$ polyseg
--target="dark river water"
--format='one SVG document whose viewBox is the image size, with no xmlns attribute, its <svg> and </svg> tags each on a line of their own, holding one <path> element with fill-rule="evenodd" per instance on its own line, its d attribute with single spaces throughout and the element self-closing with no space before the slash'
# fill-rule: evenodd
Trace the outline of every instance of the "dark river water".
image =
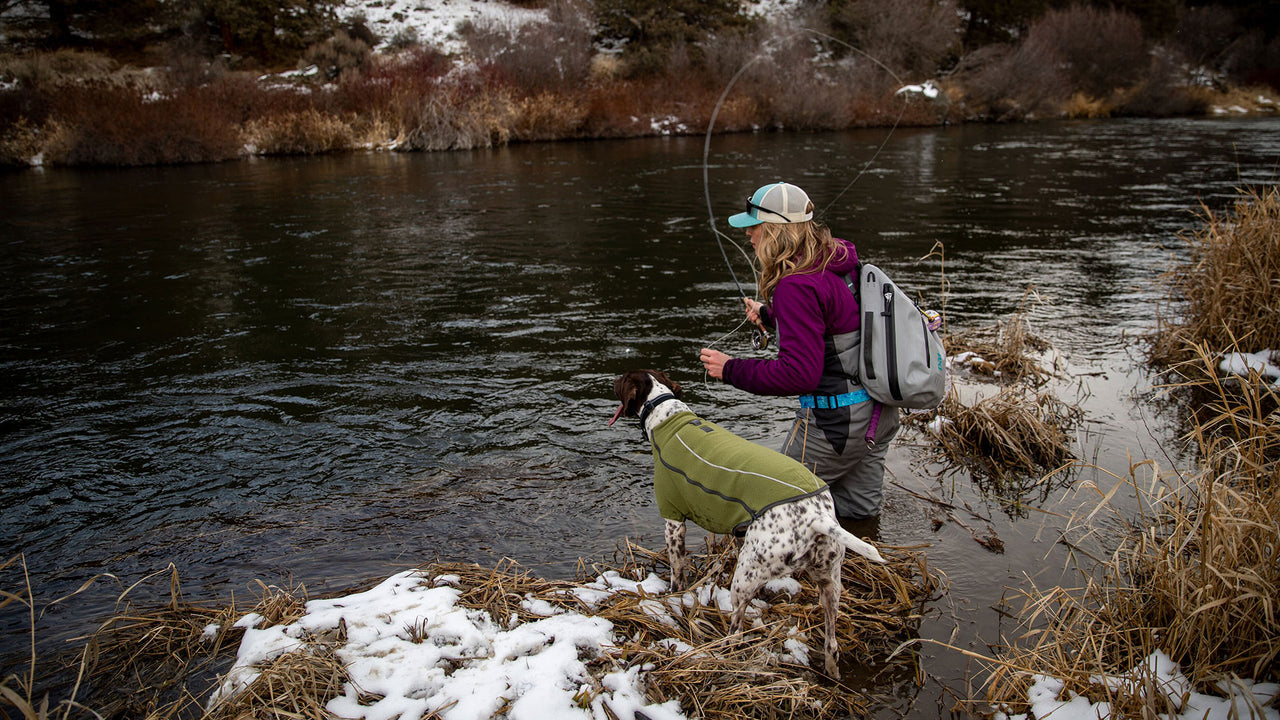
<svg viewBox="0 0 1280 720">
<path fill-rule="evenodd" d="M 703 380 L 697 350 L 713 342 L 730 354 L 751 355 L 735 285 L 710 231 L 706 192 L 719 228 L 757 185 L 782 178 L 805 187 L 834 232 L 946 313 L 950 330 L 988 325 L 1018 310 L 1029 285 L 1038 293 L 1031 324 L 1064 357 L 1064 393 L 1085 393 L 1077 456 L 1098 467 L 1019 494 L 1020 507 L 987 494 L 965 474 L 926 462 L 921 436 L 906 434 L 891 452 L 888 500 L 878 539 L 893 546 L 926 543 L 929 561 L 951 583 L 920 632 L 983 653 L 1000 628 L 993 606 L 1010 587 L 1057 582 L 1062 572 L 1058 513 L 1135 460 L 1167 452 L 1171 422 L 1143 400 L 1149 385 L 1134 338 L 1152 326 L 1161 273 L 1179 253 L 1178 232 L 1196 226 L 1199 207 L 1227 208 L 1241 185 L 1275 183 L 1280 165 L 1280 121 L 1227 119 L 977 126 L 818 134 L 715 136 L 705 165 L 702 137 L 530 145 L 456 154 L 371 154 L 128 170 L 39 169 L 0 175 L 0 540 L 6 557 L 22 552 L 40 605 L 108 572 L 126 586 L 174 563 L 190 599 L 244 597 L 255 581 L 304 584 L 314 596 L 438 559 L 492 564 L 507 556 L 545 577 L 571 577 L 580 559 L 607 556 L 625 536 L 660 543 L 648 451 L 631 422 L 610 427 L 612 376 L 634 367 L 661 367 L 686 385 L 693 408 L 750 438 L 777 447 L 793 401 L 757 397 Z M 920 654 L 928 683 L 890 688 L 883 712 L 937 717 L 946 684 L 958 688 L 970 663 L 952 651 L 927 646 Z M 45 643 L 82 632 L 105 612 L 121 586 L 101 578 L 87 592 L 51 608 L 40 624 Z M 930 496 L 970 508 L 1004 541 L 1005 553 L 990 552 L 954 521 L 934 527 Z M 1 609 L 7 656 L 20 651 L 25 617 Z M 738 278 L 750 284 L 751 270 L 730 245 Z M 16 592 L 23 581 L 11 566 L 2 589 Z M 940 242 L 946 255 L 922 260 Z"/>
</svg>

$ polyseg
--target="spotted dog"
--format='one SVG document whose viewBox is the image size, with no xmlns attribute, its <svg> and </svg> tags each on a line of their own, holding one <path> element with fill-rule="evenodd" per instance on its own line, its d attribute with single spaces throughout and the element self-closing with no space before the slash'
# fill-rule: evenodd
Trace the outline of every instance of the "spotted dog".
<svg viewBox="0 0 1280 720">
<path fill-rule="evenodd" d="M 651 443 L 655 466 L 655 493 L 659 510 L 665 521 L 665 538 L 673 591 L 683 588 L 686 565 L 685 521 L 690 519 L 711 533 L 742 535 L 742 544 L 730 588 L 733 632 L 742 631 L 747 604 L 766 583 L 805 569 L 816 586 L 824 614 L 824 656 L 826 673 L 838 679 L 836 623 L 841 586 L 841 569 L 846 548 L 881 564 L 885 560 L 873 546 L 844 530 L 838 523 L 828 486 L 793 459 L 739 437 L 693 413 L 683 401 L 681 386 L 657 370 L 635 370 L 617 377 L 613 387 L 620 404 L 609 424 L 621 417 L 639 417 L 644 438 Z"/>
</svg>

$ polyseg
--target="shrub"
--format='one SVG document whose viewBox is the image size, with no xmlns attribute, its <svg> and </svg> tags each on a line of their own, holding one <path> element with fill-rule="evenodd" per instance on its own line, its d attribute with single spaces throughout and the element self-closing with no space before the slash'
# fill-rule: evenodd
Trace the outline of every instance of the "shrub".
<svg viewBox="0 0 1280 720">
<path fill-rule="evenodd" d="M 255 148 L 258 153 L 265 155 L 292 154 L 316 154 L 352 148 L 354 133 L 350 124 L 336 117 L 310 109 L 305 111 L 270 117 L 250 122 L 244 132 L 246 142 Z"/>
<path fill-rule="evenodd" d="M 1042 114 L 1057 113 L 1060 103 L 1068 96 L 1069 84 L 1054 50 L 1039 43 L 1025 42 L 1017 46 L 996 45 L 987 46 L 966 56 L 957 69 L 955 76 L 961 87 L 964 104 L 969 114 L 1000 121 L 1024 119 Z"/>
<path fill-rule="evenodd" d="M 310 47 L 304 55 L 300 65 L 313 65 L 319 68 L 326 80 L 335 80 L 342 76 L 360 71 L 368 62 L 371 52 L 371 47 L 365 40 L 353 37 L 345 30 L 338 30 L 331 38 Z"/>
<path fill-rule="evenodd" d="M 1192 70 L 1207 69 L 1214 74 L 1223 71 L 1223 61 L 1233 41 L 1242 35 L 1243 31 L 1234 14 L 1228 9 L 1218 4 L 1183 9 L 1179 16 L 1176 28 L 1167 41 L 1169 49 L 1189 65 Z"/>
<path fill-rule="evenodd" d="M 583 128 L 586 118 L 586 109 L 584 104 L 572 98 L 557 94 L 543 93 L 520 101 L 516 107 L 511 139 L 529 141 L 562 139 L 576 136 Z"/>
<path fill-rule="evenodd" d="M 219 160 L 237 157 L 241 147 L 238 129 L 218 104 L 215 96 L 209 93 L 185 92 L 152 102 L 145 102 L 133 89 L 99 88 L 65 88 L 57 99 L 54 115 L 59 119 L 46 145 L 45 160 L 53 164 L 138 165 Z"/>
<path fill-rule="evenodd" d="M 954 73 L 964 89 L 965 102 L 971 113 L 999 120 L 1013 120 L 1063 112 L 1068 100 L 1074 92 L 1084 93 L 1075 107 L 1086 107 L 1091 100 L 1107 100 L 1115 92 L 1139 81 L 1149 62 L 1139 22 L 1127 13 L 1076 6 L 1066 10 L 1049 12 L 1034 23 L 1023 40 L 1015 46 L 987 46 L 965 57 Z M 1094 111 L 1106 112 L 1110 106 L 1094 104 Z"/>
<path fill-rule="evenodd" d="M 1177 59 L 1164 52 L 1157 52 L 1152 57 L 1150 67 L 1142 83 L 1123 96 L 1117 108 L 1120 113 L 1149 117 L 1161 117 L 1203 114 L 1208 108 L 1208 103 L 1203 94 L 1196 92 L 1186 82 L 1184 67 Z"/>
<path fill-rule="evenodd" d="M 566 1 L 556 3 L 545 22 L 533 22 L 514 28 L 504 26 L 494 21 L 466 24 L 464 31 L 469 49 L 477 61 L 494 69 L 515 87 L 532 94 L 562 88 L 572 88 L 584 82 L 591 71 L 593 27 L 580 6 Z"/>
<path fill-rule="evenodd" d="M 830 22 L 833 35 L 893 69 L 897 73 L 917 77 L 932 77 L 944 60 L 956 52 L 959 45 L 959 14 L 953 0 L 844 0 L 830 5 Z"/>
<path fill-rule="evenodd" d="M 210 59 L 189 36 L 185 35 L 168 43 L 165 49 L 166 58 L 164 73 L 167 85 L 171 89 L 179 89 L 190 88 L 216 81 L 228 72 L 227 58 L 220 56 Z"/>
<path fill-rule="evenodd" d="M 294 63 L 305 49 L 329 36 L 337 25 L 332 9 L 334 0 L 286 0 L 282 2 L 267 0 L 194 0 L 189 3 L 187 31 L 198 44 L 212 48 L 220 48 L 222 52 L 244 55 L 266 64 Z"/>
<path fill-rule="evenodd" d="M 76 50 L 60 50 L 53 52 L 39 52 L 5 58 L 0 64 L 0 77 L 10 78 L 20 86 L 26 88 L 50 87 L 87 80 L 103 80 L 119 69 L 119 64 L 111 58 L 95 53 Z"/>
<path fill-rule="evenodd" d="M 1149 63 L 1141 24 L 1133 15 L 1112 9 L 1104 10 L 1082 5 L 1076 5 L 1064 10 L 1051 10 L 1033 24 L 1023 44 L 1044 47 L 1046 56 L 1055 57 L 1066 66 L 1070 87 L 1097 98 L 1104 98 L 1116 89 L 1127 87 L 1136 82 Z"/>
<path fill-rule="evenodd" d="M 43 144 L 42 134 L 39 128 L 31 124 L 24 118 L 20 118 L 18 121 L 6 127 L 0 135 L 0 167 L 20 167 L 29 166 L 33 158 L 40 154 Z"/>
<path fill-rule="evenodd" d="M 680 0 L 670 3 L 653 3 L 646 0 L 594 0 L 597 33 L 606 46 L 620 47 L 630 75 L 635 76 L 662 74 L 668 66 L 668 58 L 673 49 L 686 48 L 729 28 L 749 25 L 751 21 L 740 12 L 740 5 L 734 0 Z"/>
<path fill-rule="evenodd" d="M 414 94 L 403 94 L 397 97 L 398 116 L 402 131 L 396 148 L 402 150 L 443 150 L 479 148 L 505 144 L 510 138 L 510 129 L 513 125 L 514 111 L 508 95 L 470 79 L 461 81 L 453 80 L 439 83 L 433 92 L 424 95 Z"/>
<path fill-rule="evenodd" d="M 402 52 L 420 44 L 420 37 L 417 28 L 412 26 L 405 26 L 396 31 L 392 37 L 388 42 L 388 48 L 394 52 Z"/>
</svg>

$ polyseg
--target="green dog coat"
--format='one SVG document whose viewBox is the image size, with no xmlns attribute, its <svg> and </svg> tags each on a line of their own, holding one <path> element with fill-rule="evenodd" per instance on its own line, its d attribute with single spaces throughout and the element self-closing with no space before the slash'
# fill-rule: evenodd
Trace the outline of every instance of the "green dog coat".
<svg viewBox="0 0 1280 720">
<path fill-rule="evenodd" d="M 653 430 L 652 439 L 655 473 L 655 495 L 662 518 L 679 522 L 691 520 L 713 534 L 741 534 L 760 514 L 777 505 L 802 499 L 828 490 L 827 485 L 796 460 L 744 439 L 690 412 L 680 412 L 665 420 Z"/>
</svg>

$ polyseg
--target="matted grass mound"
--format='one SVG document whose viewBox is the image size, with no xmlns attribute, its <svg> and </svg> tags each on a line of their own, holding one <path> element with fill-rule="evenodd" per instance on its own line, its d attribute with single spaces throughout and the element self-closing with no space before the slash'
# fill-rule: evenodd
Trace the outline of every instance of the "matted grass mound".
<svg viewBox="0 0 1280 720">
<path fill-rule="evenodd" d="M 992 479 L 1001 485 L 1020 486 L 1016 479 L 1039 478 L 1073 460 L 1074 438 L 1071 431 L 1083 421 L 1083 409 L 1043 388 L 1059 374 L 1058 359 L 1052 356 L 1052 345 L 1031 331 L 1027 303 L 1036 297 L 1029 288 L 1017 313 L 990 326 L 944 336 L 948 358 L 950 387 L 939 408 L 934 413 L 909 413 L 903 416 L 910 423 L 928 428 L 945 463 L 966 468 L 978 478 Z"/>
<path fill-rule="evenodd" d="M 62 670 L 77 676 L 67 699 L 42 711 L 30 677 L 6 680 L 0 698 L 0 714 L 10 705 L 25 717 L 48 717 L 51 710 L 67 710 L 67 717 L 244 718 L 422 717 L 522 717 L 534 715 L 591 718 L 630 717 L 638 709 L 651 718 L 832 718 L 863 714 L 870 704 L 866 692 L 836 682 L 809 667 L 821 664 L 822 616 L 811 586 L 786 580 L 761 595 L 747 615 L 752 627 L 739 636 L 728 634 L 727 589 L 736 557 L 734 544 L 724 539 L 708 543 L 704 554 L 691 556 L 690 588 L 671 594 L 659 574 L 666 554 L 625 543 L 609 562 L 582 564 L 576 581 L 541 579 L 508 560 L 491 569 L 473 564 L 437 563 L 340 596 L 308 601 L 305 588 L 260 587 L 262 593 L 251 609 L 216 608 L 184 602 L 173 575 L 169 605 L 156 609 L 129 608 L 124 592 L 121 612 L 88 638 L 80 659 Z M 838 630 L 842 665 L 912 666 L 913 655 L 893 651 L 915 635 L 924 604 L 939 592 L 939 581 L 929 571 L 923 554 L 911 548 L 881 548 L 888 561 L 884 566 L 853 557 L 847 558 Z"/>
</svg>

